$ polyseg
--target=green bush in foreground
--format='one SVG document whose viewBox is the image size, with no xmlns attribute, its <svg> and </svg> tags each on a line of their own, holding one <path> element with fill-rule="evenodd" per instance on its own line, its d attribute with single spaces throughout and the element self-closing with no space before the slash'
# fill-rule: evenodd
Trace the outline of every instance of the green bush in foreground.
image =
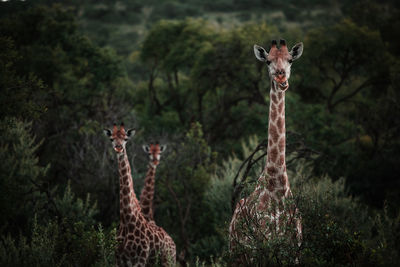
<svg viewBox="0 0 400 267">
<path fill-rule="evenodd" d="M 11 235 L 3 236 L 0 243 L 0 265 L 3 266 L 112 266 L 115 262 L 114 258 L 115 230 L 105 231 L 101 225 L 87 229 L 79 222 L 69 225 L 63 220 L 60 225 L 57 221 L 51 221 L 43 225 L 39 225 L 35 216 L 30 237 L 26 237 L 21 234 L 15 239 Z"/>
<path fill-rule="evenodd" d="M 263 236 L 258 229 L 256 220 L 243 223 L 241 227 L 246 227 L 248 235 L 252 241 L 249 246 L 243 246 L 233 254 L 228 251 L 223 259 L 230 265 L 239 254 L 245 257 L 248 266 L 252 265 L 263 266 L 284 266 L 296 264 L 296 260 L 300 266 L 390 266 L 399 261 L 399 244 L 400 214 L 397 207 L 391 209 L 387 208 L 382 212 L 378 212 L 371 210 L 367 207 L 348 195 L 344 179 L 333 181 L 328 176 L 317 177 L 311 176 L 311 170 L 306 169 L 307 163 L 302 160 L 297 160 L 296 164 L 290 165 L 289 175 L 294 198 L 288 201 L 288 205 L 295 204 L 301 212 L 303 231 L 303 239 L 300 248 L 293 241 L 292 235 L 281 235 L 277 234 L 270 238 Z M 257 169 L 261 170 L 262 165 L 258 165 Z M 250 146 L 255 146 L 254 142 L 250 142 Z M 225 179 L 233 179 L 229 175 Z M 297 156 L 293 154 L 287 158 Z M 243 154 L 246 158 L 248 152 Z M 229 161 L 235 162 L 235 158 Z M 225 166 L 231 166 L 227 162 Z M 251 180 L 248 184 L 251 188 Z"/>
</svg>

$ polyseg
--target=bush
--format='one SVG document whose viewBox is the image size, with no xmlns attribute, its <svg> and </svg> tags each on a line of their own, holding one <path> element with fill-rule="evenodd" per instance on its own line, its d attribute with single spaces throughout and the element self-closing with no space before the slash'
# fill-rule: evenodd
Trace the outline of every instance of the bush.
<svg viewBox="0 0 400 267">
<path fill-rule="evenodd" d="M 390 211 L 389 204 L 386 203 L 383 212 L 379 213 L 375 216 L 373 230 L 373 235 L 371 238 L 370 242 L 373 247 L 372 252 L 376 262 L 383 266 L 388 266 L 394 263 L 400 262 L 400 257 L 399 253 L 400 249 L 400 211 L 397 204 L 392 212 Z"/>
<path fill-rule="evenodd" d="M 2 237 L 2 241 L 0 244 L 0 266 L 61 266 L 65 261 L 67 255 L 62 255 L 58 258 L 57 251 L 57 242 L 60 232 L 57 223 L 51 222 L 45 226 L 38 225 L 36 215 L 35 217 L 30 240 L 21 234 L 18 239 L 13 239 L 9 233 L 6 237 Z"/>
<path fill-rule="evenodd" d="M 206 193 L 212 176 L 215 172 L 216 165 L 215 163 L 216 153 L 211 150 L 204 138 L 202 128 L 199 123 L 192 123 L 191 127 L 184 137 L 178 136 L 174 141 L 169 143 L 167 153 L 158 168 L 156 176 L 161 178 L 156 180 L 155 221 L 167 231 L 174 240 L 177 246 L 177 254 L 185 255 L 186 260 L 194 259 L 196 256 L 205 257 L 206 253 L 213 249 L 215 244 L 214 239 L 215 229 L 212 224 L 214 212 L 210 212 L 210 208 L 207 204 L 206 197 Z"/>
<path fill-rule="evenodd" d="M 18 238 L 13 238 L 10 234 L 1 238 L 0 247 L 0 265 L 3 266 L 103 266 L 113 266 L 115 263 L 114 255 L 115 247 L 115 229 L 105 232 L 102 227 L 86 229 L 80 221 L 69 226 L 64 220 L 61 224 L 55 221 L 51 221 L 43 225 L 39 225 L 35 216 L 30 236 L 26 237 L 21 234 Z"/>
<path fill-rule="evenodd" d="M 239 256 L 247 262 L 247 266 L 253 265 L 268 266 L 283 266 L 295 264 L 297 258 L 300 265 L 311 266 L 387 266 L 399 260 L 398 252 L 400 219 L 397 206 L 391 209 L 387 208 L 383 213 L 375 213 L 356 199 L 348 195 L 344 178 L 334 181 L 328 176 L 317 177 L 313 175 L 308 163 L 304 160 L 295 160 L 288 171 L 294 198 L 288 201 L 286 205 L 296 205 L 301 213 L 303 233 L 303 239 L 300 248 L 293 240 L 293 235 L 289 227 L 286 231 L 287 236 L 276 233 L 266 239 L 257 226 L 260 222 L 256 220 L 244 221 L 241 226 L 245 228 L 249 244 L 240 246 L 234 253 L 228 252 L 224 257 L 226 262 L 231 263 Z M 227 173 L 226 178 L 222 177 L 218 183 L 228 187 L 234 179 Z M 249 145 L 244 145 L 244 156 L 247 157 L 257 142 L 252 141 Z M 250 181 L 246 184 L 244 192 L 251 192 L 254 187 L 254 183 Z M 239 168 L 240 160 L 234 165 L 228 165 L 230 170 Z M 291 153 L 288 158 L 297 158 L 297 154 Z M 261 169 L 262 165 L 255 165 L 256 172 Z M 228 202 L 225 196 L 224 203 Z M 225 190 L 217 190 L 221 193 Z"/>
<path fill-rule="evenodd" d="M 8 117 L 0 120 L 0 208 L 2 212 L 2 216 L 0 216 L 0 234 L 7 231 L 17 234 L 20 228 L 25 229 L 25 227 L 33 217 L 35 210 L 47 209 L 47 198 L 41 187 L 43 179 L 47 172 L 48 167 L 39 166 L 39 158 L 35 155 L 41 143 L 37 144 L 35 138 L 31 133 L 31 123 L 19 121 L 13 118 Z"/>
</svg>

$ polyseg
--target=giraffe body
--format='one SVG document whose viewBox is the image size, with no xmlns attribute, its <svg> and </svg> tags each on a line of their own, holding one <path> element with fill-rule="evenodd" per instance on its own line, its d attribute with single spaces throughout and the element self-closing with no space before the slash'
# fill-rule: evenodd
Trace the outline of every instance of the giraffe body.
<svg viewBox="0 0 400 267">
<path fill-rule="evenodd" d="M 154 221 L 154 205 L 153 203 L 155 187 L 155 178 L 156 170 L 160 160 L 161 153 L 165 150 L 166 146 L 163 146 L 158 144 L 150 144 L 150 146 L 143 146 L 144 152 L 148 153 L 149 159 L 148 170 L 146 174 L 145 183 L 141 192 L 140 199 L 140 204 L 144 217 L 149 221 Z"/>
<path fill-rule="evenodd" d="M 285 92 L 289 86 L 288 80 L 290 76 L 290 68 L 291 62 L 299 57 L 302 51 L 302 44 L 296 45 L 290 53 L 287 49 L 285 42 L 281 39 L 281 49 L 276 48 L 276 41 L 273 42 L 269 53 L 259 46 L 254 46 L 255 54 L 258 59 L 267 63 L 269 68 L 271 79 L 270 102 L 268 133 L 268 141 L 267 160 L 265 168 L 258 179 L 255 189 L 248 197 L 240 200 L 237 204 L 229 227 L 230 237 L 230 248 L 233 252 L 238 246 L 252 246 L 251 236 L 258 235 L 263 239 L 273 238 L 274 234 L 281 235 L 290 234 L 284 229 L 292 228 L 295 235 L 294 237 L 300 246 L 302 237 L 301 220 L 297 208 L 292 205 L 285 205 L 285 200 L 292 196 L 292 194 L 286 170 L 285 153 L 286 140 L 285 131 Z M 237 264 L 249 262 L 246 255 L 239 255 Z"/>
<path fill-rule="evenodd" d="M 120 222 L 117 234 L 117 239 L 116 260 L 117 266 L 152 266 L 158 258 L 164 266 L 174 266 L 176 261 L 176 251 L 175 244 L 171 237 L 167 234 L 163 228 L 159 227 L 153 222 L 148 222 L 142 213 L 140 206 L 133 189 L 133 183 L 130 165 L 126 152 L 125 147 L 126 142 L 131 134 L 129 129 L 126 133 L 122 124 L 120 130 L 114 125 L 113 131 L 109 130 L 105 130 L 106 134 L 113 143 L 114 150 L 117 152 L 119 175 L 120 191 Z"/>
</svg>

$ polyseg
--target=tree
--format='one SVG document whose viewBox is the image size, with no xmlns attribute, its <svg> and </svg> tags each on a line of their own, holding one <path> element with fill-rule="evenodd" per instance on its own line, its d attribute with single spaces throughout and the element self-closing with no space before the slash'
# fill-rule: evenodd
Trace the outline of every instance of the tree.
<svg viewBox="0 0 400 267">
<path fill-rule="evenodd" d="M 156 207 L 155 220 L 164 227 L 171 233 L 177 245 L 178 255 L 183 256 L 187 260 L 192 259 L 198 254 L 193 248 L 204 235 L 210 235 L 214 230 L 211 224 L 207 223 L 213 215 L 210 211 L 206 203 L 205 198 L 212 174 L 214 174 L 216 166 L 216 155 L 210 148 L 204 139 L 200 123 L 193 123 L 190 129 L 183 138 L 177 138 L 176 143 L 168 143 L 168 149 L 167 156 L 160 165 L 157 174 L 156 186 L 157 190 L 156 197 Z"/>
<path fill-rule="evenodd" d="M 252 46 L 255 42 L 260 43 L 264 42 L 275 30 L 264 24 L 258 25 L 247 25 L 240 29 L 227 32 L 219 33 L 206 23 L 189 19 L 184 21 L 162 21 L 153 27 L 146 39 L 141 51 L 141 58 L 149 68 L 149 75 L 147 92 L 142 91 L 137 96 L 137 105 L 143 104 L 143 96 L 151 104 L 150 110 L 139 109 L 144 113 L 148 114 L 143 118 L 142 123 L 152 120 L 157 120 L 157 125 L 166 128 L 182 129 L 194 121 L 199 121 L 204 127 L 205 136 L 211 145 L 220 144 L 216 149 L 224 154 L 223 147 L 229 146 L 236 150 L 241 149 L 237 139 L 255 132 L 261 132 L 265 112 L 261 112 L 267 105 L 263 90 L 268 87 L 262 66 L 253 57 Z"/>
<path fill-rule="evenodd" d="M 381 205 L 389 195 L 394 196 L 393 185 L 397 183 L 395 177 L 398 173 L 397 153 L 398 140 L 395 136 L 399 128 L 396 114 L 398 113 L 396 76 L 397 62 L 397 56 L 389 52 L 389 48 L 383 41 L 380 33 L 377 28 L 373 29 L 355 24 L 350 20 L 346 19 L 341 22 L 327 29 L 317 29 L 309 32 L 306 39 L 306 45 L 312 53 L 306 53 L 304 65 L 299 66 L 305 74 L 297 91 L 303 100 L 294 109 L 293 126 L 293 131 L 304 133 L 306 144 L 321 152 L 315 162 L 315 171 L 320 174 L 327 173 L 334 179 L 345 176 L 353 194 L 363 195 L 370 204 Z M 376 191 L 371 189 L 381 188 Z"/>
<path fill-rule="evenodd" d="M 52 195 L 43 182 L 43 181 L 49 166 L 41 166 L 36 155 L 39 145 L 31 133 L 31 123 L 24 123 L 10 117 L 1 119 L 0 124 L 0 203 L 3 213 L 0 220 L 2 226 L 0 234 L 7 231 L 15 233 L 27 227 L 33 217 L 35 211 L 50 210 L 55 211 L 54 207 L 55 203 Z"/>
<path fill-rule="evenodd" d="M 302 70 L 306 73 L 297 91 L 301 94 L 306 101 L 318 100 L 319 99 L 324 101 L 329 112 L 333 113 L 338 105 L 353 100 L 358 96 L 360 96 L 360 92 L 369 89 L 379 87 L 379 91 L 383 91 L 389 86 L 389 80 L 388 59 L 385 51 L 385 47 L 378 32 L 365 27 L 358 26 L 350 20 L 345 19 L 341 22 L 331 27 L 310 31 L 306 38 L 305 45 L 311 53 L 306 53 L 306 64 L 303 64 Z"/>
<path fill-rule="evenodd" d="M 13 39 L 6 36 L 0 36 L 0 92 L 1 96 L 0 101 L 0 117 L 10 116 L 19 118 L 32 119 L 36 119 L 46 111 L 45 102 L 40 99 L 40 95 L 44 92 L 45 86 L 41 80 L 32 72 L 28 74 L 18 73 L 17 68 L 18 64 L 21 64 L 23 59 L 15 47 Z"/>
<path fill-rule="evenodd" d="M 126 94 L 125 88 L 131 86 L 126 81 L 118 58 L 112 50 L 98 48 L 87 38 L 79 32 L 73 13 L 60 6 L 47 7 L 39 6 L 17 13 L 11 14 L 1 20 L 0 30 L 5 38 L 14 44 L 14 48 L 19 58 L 13 66 L 14 72 L 21 77 L 34 77 L 29 79 L 35 81 L 35 86 L 28 86 L 25 91 L 26 99 L 26 104 L 37 99 L 39 104 L 46 107 L 46 112 L 41 117 L 41 121 L 35 120 L 33 126 L 35 132 L 39 138 L 46 138 L 46 142 L 38 150 L 41 162 L 53 162 L 49 175 L 54 175 L 53 180 L 68 178 L 59 174 L 70 170 L 68 158 L 74 158 L 71 145 L 77 142 L 84 146 L 80 131 L 84 128 L 106 122 L 112 121 L 114 117 L 123 117 L 127 112 L 127 105 L 118 100 Z M 71 179 L 78 179 L 80 172 L 75 172 Z M 19 106 L 19 103 L 12 102 L 11 105 Z M 7 92 L 3 91 L 3 97 L 7 97 Z M 37 87 L 42 90 L 36 91 Z"/>
</svg>

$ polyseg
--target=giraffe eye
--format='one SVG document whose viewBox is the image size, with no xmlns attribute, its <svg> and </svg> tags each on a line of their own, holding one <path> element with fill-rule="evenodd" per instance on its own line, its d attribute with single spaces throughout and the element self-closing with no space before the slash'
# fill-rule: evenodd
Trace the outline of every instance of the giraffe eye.
<svg viewBox="0 0 400 267">
<path fill-rule="evenodd" d="M 293 60 L 291 58 L 289 61 L 288 59 L 289 64 L 292 64 Z"/>
<path fill-rule="evenodd" d="M 128 138 L 125 138 L 124 141 L 128 141 Z"/>
<path fill-rule="evenodd" d="M 113 139 L 112 138 L 108 139 L 112 142 L 113 142 Z"/>
<path fill-rule="evenodd" d="M 270 65 L 271 61 L 267 60 L 266 63 L 268 65 Z"/>
</svg>

